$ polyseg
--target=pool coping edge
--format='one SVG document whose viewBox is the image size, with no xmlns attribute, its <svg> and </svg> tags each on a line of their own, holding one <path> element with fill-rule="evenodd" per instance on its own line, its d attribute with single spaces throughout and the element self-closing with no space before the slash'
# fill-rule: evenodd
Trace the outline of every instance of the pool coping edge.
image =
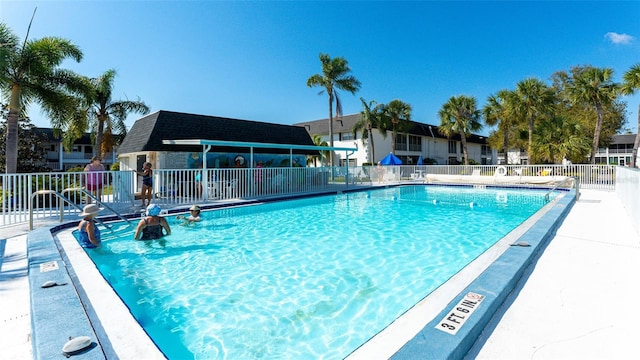
<svg viewBox="0 0 640 360">
<path fill-rule="evenodd" d="M 528 270 L 535 265 L 559 227 L 575 203 L 576 199 L 576 190 L 571 190 L 548 211 L 541 218 L 537 223 L 520 237 L 516 242 L 527 242 L 530 246 L 513 246 L 508 249 L 477 278 L 454 298 L 450 302 L 445 308 L 416 335 L 393 355 L 390 359 L 399 360 L 421 358 L 456 359 L 463 359 L 473 347 L 477 341 L 482 341 L 484 330 L 495 316 L 500 316 L 511 295 L 526 281 Z M 451 309 L 463 299 L 467 293 L 475 293 L 485 296 L 481 304 L 454 336 L 436 328 L 441 322 L 446 317 L 451 313 Z"/>
</svg>

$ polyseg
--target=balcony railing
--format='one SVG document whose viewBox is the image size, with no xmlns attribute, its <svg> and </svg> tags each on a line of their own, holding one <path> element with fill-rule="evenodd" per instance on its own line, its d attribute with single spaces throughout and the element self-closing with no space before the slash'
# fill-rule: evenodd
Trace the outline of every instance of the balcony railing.
<svg viewBox="0 0 640 360">
<path fill-rule="evenodd" d="M 626 154 L 629 156 L 633 155 L 632 154 L 632 149 L 607 149 L 601 148 L 597 150 L 596 155 L 597 156 L 602 156 L 607 154 Z"/>
</svg>

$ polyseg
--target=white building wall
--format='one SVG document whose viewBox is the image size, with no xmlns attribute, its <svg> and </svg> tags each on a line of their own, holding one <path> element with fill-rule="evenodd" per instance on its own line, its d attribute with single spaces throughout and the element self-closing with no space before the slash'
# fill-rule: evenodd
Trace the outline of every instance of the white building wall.
<svg viewBox="0 0 640 360">
<path fill-rule="evenodd" d="M 349 147 L 358 146 L 358 151 L 348 157 L 351 160 L 355 159 L 357 167 L 365 163 L 371 163 L 379 161 L 391 152 L 392 140 L 392 134 L 389 130 L 387 137 L 383 137 L 379 132 L 374 130 L 373 135 L 375 156 L 372 160 L 368 153 L 368 144 L 363 143 L 360 132 L 357 140 L 334 141 L 334 146 L 339 147 Z M 408 156 L 428 158 L 434 159 L 440 165 L 448 164 L 449 157 L 454 157 L 460 161 L 463 155 L 461 149 L 460 141 L 456 141 L 456 153 L 449 154 L 449 140 L 430 136 L 423 136 L 421 140 L 421 146 L 422 150 L 420 152 L 412 151 L 395 151 L 398 156 Z M 470 158 L 482 164 L 482 144 L 468 142 L 467 145 Z M 344 160 L 345 156 L 344 152 L 334 153 L 336 164 L 340 164 L 340 160 Z M 490 153 L 485 157 L 491 157 L 491 161 L 495 161 L 495 157 Z M 328 137 L 324 140 L 329 142 Z"/>
<path fill-rule="evenodd" d="M 391 152 L 392 142 L 392 131 L 388 131 L 386 137 L 374 128 L 372 135 L 374 143 L 374 157 L 369 154 L 368 141 L 363 143 L 362 136 L 362 132 L 358 132 L 356 139 L 346 140 L 339 140 L 340 134 L 336 132 L 334 135 L 334 146 L 339 147 L 357 147 L 358 151 L 349 156 L 349 160 L 355 160 L 357 166 L 361 166 L 365 163 L 376 163 L 386 156 Z M 430 158 L 435 160 L 437 164 L 444 165 L 449 163 L 449 157 L 455 157 L 459 162 L 462 158 L 462 154 L 460 141 L 456 141 L 456 153 L 449 154 L 449 139 L 436 137 L 434 132 L 433 136 L 422 136 L 421 143 L 421 151 L 406 151 L 400 150 L 395 152 L 399 156 L 409 156 L 417 158 L 420 154 L 424 158 Z M 468 142 L 467 145 L 470 158 L 482 164 L 482 144 Z M 344 152 L 333 153 L 337 164 L 343 163 L 346 157 Z M 495 163 L 496 156 L 490 153 L 485 156 L 491 158 L 491 162 Z M 327 134 L 323 140 L 330 144 L 329 137 Z"/>
</svg>

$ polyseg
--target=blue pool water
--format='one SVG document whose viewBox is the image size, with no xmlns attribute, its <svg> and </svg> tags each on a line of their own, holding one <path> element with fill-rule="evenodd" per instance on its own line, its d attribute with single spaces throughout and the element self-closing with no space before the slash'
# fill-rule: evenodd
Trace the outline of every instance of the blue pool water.
<svg viewBox="0 0 640 360">
<path fill-rule="evenodd" d="M 168 217 L 173 233 L 160 241 L 134 241 L 132 226 L 116 225 L 114 234 L 103 231 L 103 247 L 86 251 L 153 340 L 170 359 L 342 359 L 447 280 L 546 204 L 543 191 L 407 186 L 387 189 L 278 202 L 205 212 L 201 223 L 185 226 L 173 217 Z"/>
</svg>

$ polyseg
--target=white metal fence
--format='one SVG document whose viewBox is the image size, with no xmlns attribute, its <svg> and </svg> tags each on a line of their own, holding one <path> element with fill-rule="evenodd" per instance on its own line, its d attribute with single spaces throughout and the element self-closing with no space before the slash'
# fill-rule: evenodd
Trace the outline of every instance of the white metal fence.
<svg viewBox="0 0 640 360">
<path fill-rule="evenodd" d="M 640 170 L 623 167 L 618 167 L 616 170 L 616 193 L 632 220 L 637 231 L 640 233 Z"/>
<path fill-rule="evenodd" d="M 532 176 L 570 176 L 579 178 L 581 188 L 614 191 L 616 180 L 615 166 L 605 165 L 557 165 L 505 166 L 421 165 L 412 166 L 402 165 L 398 166 L 336 167 L 332 170 L 328 167 L 318 168 L 310 167 L 231 169 L 175 169 L 171 170 L 159 169 L 154 170 L 153 185 L 154 202 L 168 206 L 219 201 L 241 198 L 258 198 L 323 191 L 357 185 L 381 185 L 409 181 L 422 181 L 427 174 L 470 175 L 483 175 L 489 178 L 499 170 L 507 175 Z M 85 191 L 95 173 L 79 172 L 11 174 L 0 174 L 0 202 L 2 206 L 0 227 L 30 221 L 30 204 L 34 219 L 56 218 L 62 215 L 76 215 L 81 207 L 90 200 Z M 132 171 L 106 171 L 99 174 L 103 183 L 101 202 L 118 212 L 129 213 L 138 210 L 141 203 L 139 196 L 142 183 L 141 177 Z M 40 190 L 53 190 L 46 194 L 35 194 Z M 75 206 L 61 200 L 60 195 L 72 202 Z"/>
<path fill-rule="evenodd" d="M 159 203 L 174 204 L 187 204 L 195 202 L 225 200 L 239 198 L 259 198 L 278 195 L 319 191 L 328 189 L 330 172 L 327 168 L 309 168 L 264 168 L 242 169 L 154 170 L 154 196 Z"/>
<path fill-rule="evenodd" d="M 357 183 L 382 183 L 396 181 L 407 181 L 424 179 L 427 174 L 458 175 L 476 175 L 490 177 L 494 176 L 498 173 L 508 176 L 565 176 L 579 178 L 581 188 L 613 191 L 615 187 L 616 166 L 610 165 L 471 165 L 467 166 L 461 165 L 403 165 L 399 166 L 378 166 L 349 168 L 350 181 Z M 338 173 L 343 174 L 347 171 L 343 168 L 339 168 Z M 491 183 L 490 178 L 486 182 Z"/>
</svg>

